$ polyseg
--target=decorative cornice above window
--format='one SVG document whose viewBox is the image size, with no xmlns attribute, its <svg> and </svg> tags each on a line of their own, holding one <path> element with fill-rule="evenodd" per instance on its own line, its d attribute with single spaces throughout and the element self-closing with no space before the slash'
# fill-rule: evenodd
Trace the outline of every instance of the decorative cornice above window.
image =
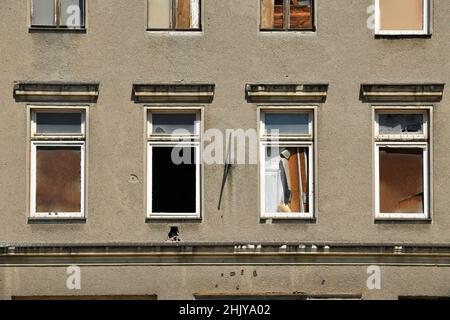
<svg viewBox="0 0 450 320">
<path fill-rule="evenodd" d="M 383 103 L 396 102 L 440 102 L 443 97 L 443 91 L 446 84 L 371 84 L 362 84 L 361 87 L 360 96 L 361 102 L 370 103 L 385 102 Z"/>
<path fill-rule="evenodd" d="M 326 101 L 328 89 L 328 84 L 246 84 L 246 98 L 248 102 L 267 103 L 293 102 L 322 103 Z"/>
<path fill-rule="evenodd" d="M 137 103 L 210 103 L 214 100 L 215 84 L 134 84 L 133 86 L 132 99 Z"/>
<path fill-rule="evenodd" d="M 14 85 L 14 97 L 17 102 L 64 102 L 91 103 L 96 103 L 99 95 L 99 83 L 78 83 L 56 82 L 16 82 Z"/>
</svg>

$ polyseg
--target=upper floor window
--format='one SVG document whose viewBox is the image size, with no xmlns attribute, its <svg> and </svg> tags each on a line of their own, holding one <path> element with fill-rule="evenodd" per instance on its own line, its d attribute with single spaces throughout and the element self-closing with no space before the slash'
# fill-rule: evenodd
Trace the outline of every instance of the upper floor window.
<svg viewBox="0 0 450 320">
<path fill-rule="evenodd" d="M 261 110 L 260 135 L 260 165 L 261 197 L 261 218 L 314 218 L 314 136 L 313 123 L 314 111 L 310 109 L 293 109 L 285 110 L 277 108 Z"/>
<path fill-rule="evenodd" d="M 376 14 L 375 27 L 377 35 L 425 35 L 429 33 L 429 0 L 375 0 Z"/>
<path fill-rule="evenodd" d="M 63 29 L 84 29 L 85 25 L 85 0 L 32 0 L 31 13 L 31 27 L 34 28 Z"/>
<path fill-rule="evenodd" d="M 201 218 L 201 113 L 199 109 L 185 108 L 172 110 L 168 109 L 151 109 L 148 114 L 147 158 L 147 172 L 148 176 L 147 187 L 147 218 L 179 218 L 196 219 Z"/>
<path fill-rule="evenodd" d="M 424 219 L 429 217 L 429 135 L 428 122 L 429 114 L 428 110 L 418 109 L 409 109 L 407 110 L 377 110 L 375 114 L 375 164 L 376 218 L 381 219 Z"/>
<path fill-rule="evenodd" d="M 31 113 L 31 130 L 30 181 L 30 218 L 47 219 L 75 219 L 84 218 L 85 196 L 85 155 L 86 133 L 85 108 L 68 108 L 62 107 L 45 109 L 41 108 L 32 108 Z"/>
<path fill-rule="evenodd" d="M 148 0 L 148 30 L 177 30 L 181 31 L 192 30 L 201 30 L 200 15 L 200 10 L 201 0 Z"/>
<path fill-rule="evenodd" d="M 291 30 L 298 31 L 314 31 L 315 28 L 314 23 L 314 0 L 261 0 L 261 24 L 260 26 L 261 30 L 270 31 L 287 31 Z"/>
</svg>

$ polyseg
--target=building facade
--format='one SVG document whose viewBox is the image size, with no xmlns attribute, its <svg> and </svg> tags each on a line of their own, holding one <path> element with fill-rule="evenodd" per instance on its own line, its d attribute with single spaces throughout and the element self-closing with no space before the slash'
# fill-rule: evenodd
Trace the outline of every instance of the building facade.
<svg viewBox="0 0 450 320">
<path fill-rule="evenodd" d="M 0 299 L 58 298 L 141 298 L 145 299 L 266 298 L 312 299 L 317 298 L 387 299 L 425 297 L 450 298 L 450 217 L 447 207 L 450 184 L 448 141 L 450 137 L 447 83 L 450 78 L 450 24 L 450 2 L 442 0 L 303 0 L 299 1 L 257 0 L 238 1 L 170 0 L 2 0 L 0 46 L 0 185 Z M 177 164 L 173 154 L 184 160 Z"/>
</svg>

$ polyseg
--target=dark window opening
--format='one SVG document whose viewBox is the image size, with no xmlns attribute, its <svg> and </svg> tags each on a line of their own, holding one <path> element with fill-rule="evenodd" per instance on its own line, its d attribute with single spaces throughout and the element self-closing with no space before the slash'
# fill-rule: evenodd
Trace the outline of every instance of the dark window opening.
<svg viewBox="0 0 450 320">
<path fill-rule="evenodd" d="M 180 148 L 176 147 L 176 153 L 187 158 L 187 155 L 190 155 L 190 163 L 175 164 L 172 160 L 172 153 L 173 147 L 152 147 L 152 213 L 196 213 L 196 180 L 195 147 L 182 147 L 182 151 L 178 152 Z"/>
</svg>

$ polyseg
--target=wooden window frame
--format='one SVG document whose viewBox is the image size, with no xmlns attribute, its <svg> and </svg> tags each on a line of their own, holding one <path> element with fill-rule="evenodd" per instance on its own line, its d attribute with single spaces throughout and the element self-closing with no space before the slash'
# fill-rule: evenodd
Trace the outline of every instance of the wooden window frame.
<svg viewBox="0 0 450 320">
<path fill-rule="evenodd" d="M 178 108 L 174 107 L 167 108 L 163 107 L 150 107 L 146 109 L 146 128 L 147 180 L 147 208 L 146 213 L 147 219 L 201 219 L 202 213 L 202 161 L 202 142 L 203 120 L 203 113 L 201 107 L 182 107 Z M 196 212 L 192 213 L 168 213 L 160 212 L 154 213 L 152 210 L 153 185 L 152 174 L 152 152 L 154 147 L 191 147 L 195 149 L 196 169 L 196 200 Z M 196 133 L 185 135 L 157 134 L 152 134 L 152 113 L 160 114 L 164 113 L 171 114 L 195 114 L 196 118 L 194 128 Z"/>
<path fill-rule="evenodd" d="M 152 0 L 147 0 L 147 31 L 152 32 L 157 31 L 164 31 L 187 32 L 202 32 L 202 0 L 190 0 L 192 6 L 193 1 L 198 1 L 198 13 L 197 17 L 198 21 L 198 28 L 176 28 L 176 13 L 174 9 L 176 0 L 166 0 L 170 2 L 170 28 L 152 28 L 149 26 L 149 22 L 150 17 L 148 16 L 149 12 L 149 1 Z M 193 19 L 192 14 L 191 10 L 191 19 Z"/>
<path fill-rule="evenodd" d="M 416 36 L 425 35 L 430 35 L 430 7 L 431 9 L 430 2 L 432 0 L 423 0 L 423 30 L 381 30 L 381 17 L 380 0 L 375 0 L 375 35 L 395 36 L 396 35 L 412 35 L 410 36 L 418 35 Z"/>
<path fill-rule="evenodd" d="M 260 215 L 261 219 L 303 219 L 310 220 L 315 218 L 315 154 L 315 114 L 316 112 L 314 107 L 263 107 L 259 109 L 259 162 L 260 196 Z M 309 156 L 308 161 L 308 186 L 309 192 L 308 196 L 309 212 L 288 213 L 278 212 L 266 212 L 265 207 L 265 162 L 266 148 L 271 146 L 307 148 Z M 265 113 L 279 113 L 283 114 L 296 113 L 303 113 L 309 115 L 309 134 L 287 135 L 272 136 L 265 133 Z"/>
<path fill-rule="evenodd" d="M 86 28 L 86 8 L 87 0 L 83 0 L 83 7 L 79 9 L 82 10 L 81 14 L 82 24 L 80 27 L 70 27 L 61 25 L 61 0 L 54 0 L 55 4 L 55 11 L 54 20 L 55 24 L 54 26 L 46 25 L 33 25 L 33 9 L 34 7 L 33 2 L 36 0 L 30 0 L 30 18 L 29 29 L 36 30 L 42 29 L 43 30 L 55 30 L 66 31 L 70 30 L 75 31 L 84 31 Z"/>
<path fill-rule="evenodd" d="M 284 1 L 283 24 L 283 28 L 262 28 L 262 15 L 263 9 L 261 4 L 261 0 L 259 0 L 260 12 L 259 16 L 260 22 L 260 31 L 263 32 L 316 32 L 316 0 L 311 0 L 311 20 L 312 28 L 290 28 L 290 0 L 282 0 Z"/>
<path fill-rule="evenodd" d="M 30 133 L 31 138 L 30 145 L 30 190 L 29 194 L 30 212 L 30 219 L 63 219 L 85 219 L 86 191 L 86 124 L 87 108 L 74 106 L 54 107 L 30 106 Z M 80 202 L 80 212 L 36 212 L 36 152 L 37 148 L 42 146 L 67 147 L 80 147 L 81 154 L 80 173 L 80 193 L 81 197 Z M 41 135 L 36 133 L 36 117 L 37 113 L 75 113 L 77 112 L 81 113 L 81 133 L 78 135 L 53 135 L 49 134 Z"/>
<path fill-rule="evenodd" d="M 431 146 L 431 132 L 430 128 L 431 108 L 427 107 L 374 107 L 374 166 L 375 218 L 377 220 L 426 220 L 431 219 L 431 200 L 431 179 L 430 175 L 431 171 L 431 154 L 430 150 Z M 381 199 L 380 192 L 380 164 L 379 160 L 380 152 L 380 148 L 414 148 L 423 150 L 423 191 L 424 213 L 398 213 L 380 212 L 380 203 Z M 385 135 L 379 135 L 379 114 L 423 114 L 423 135 L 409 134 Z"/>
</svg>

